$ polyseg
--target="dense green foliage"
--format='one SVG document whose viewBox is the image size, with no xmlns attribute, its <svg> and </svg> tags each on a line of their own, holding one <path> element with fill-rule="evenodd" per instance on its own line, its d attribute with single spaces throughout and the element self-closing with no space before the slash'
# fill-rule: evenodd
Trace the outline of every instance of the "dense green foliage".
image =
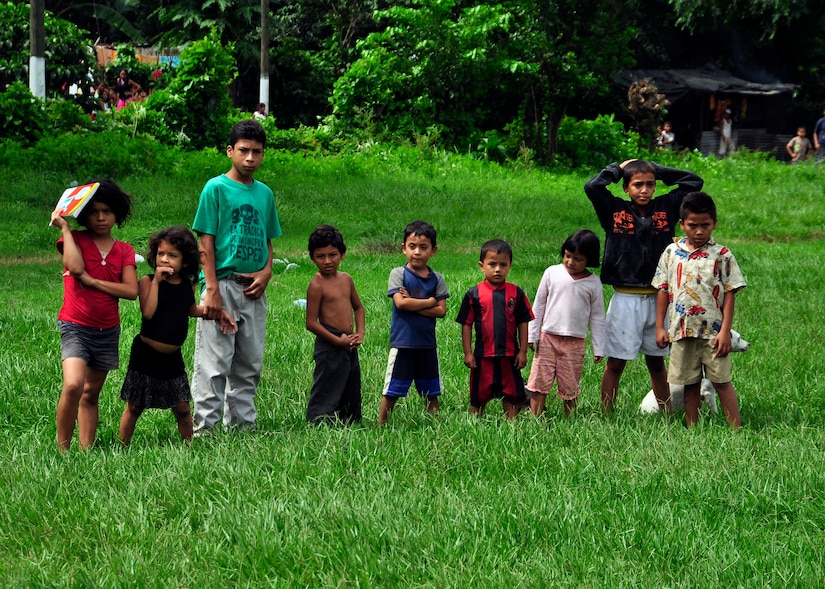
<svg viewBox="0 0 825 589">
<path fill-rule="evenodd" d="M 69 84 L 86 81 L 86 72 L 97 67 L 92 42 L 87 31 L 66 20 L 60 19 L 47 12 L 44 19 L 46 84 L 47 95 L 53 97 L 66 93 Z M 28 84 L 28 72 L 30 55 L 29 44 L 29 3 L 0 2 L 0 90 L 5 90 L 8 84 L 17 81 Z"/>
<path fill-rule="evenodd" d="M 181 55 L 181 63 L 168 87 L 152 93 L 146 101 L 145 110 L 149 131 L 168 143 L 181 143 L 178 137 L 186 137 L 185 143 L 196 149 L 224 146 L 229 133 L 232 104 L 226 90 L 227 86 L 237 75 L 231 46 L 223 47 L 215 33 L 189 45 Z"/>
<path fill-rule="evenodd" d="M 559 128 L 558 163 L 574 168 L 583 167 L 591 169 L 599 167 L 608 161 L 624 161 L 637 155 L 639 144 L 638 134 L 626 131 L 623 125 L 611 115 L 598 117 L 592 121 L 587 120 L 579 121 L 571 117 L 563 119 Z"/>
<path fill-rule="evenodd" d="M 12 82 L 0 96 L 0 137 L 21 141 L 37 140 L 45 134 L 47 127 L 44 103 L 33 96 L 27 84 L 23 82 Z"/>
<path fill-rule="evenodd" d="M 358 45 L 361 57 L 336 81 L 332 100 L 335 114 L 347 128 L 375 126 L 379 135 L 398 134 L 408 138 L 435 127 L 443 139 L 460 147 L 475 144 L 486 130 L 507 130 L 547 162 L 557 153 L 558 128 L 570 105 L 607 93 L 605 82 L 611 74 L 630 61 L 625 47 L 635 32 L 624 12 L 598 2 L 591 5 L 580 2 L 543 4 L 530 1 L 467 5 L 455 0 L 436 0 L 397 6 L 375 14 L 382 27 Z"/>
<path fill-rule="evenodd" d="M 558 135 L 566 116 L 585 121 L 610 114 L 626 125 L 630 124 L 624 87 L 613 82 L 615 71 L 626 67 L 683 68 L 713 63 L 749 80 L 769 82 L 778 79 L 800 86 L 786 115 L 789 132 L 799 123 L 810 125 L 820 116 L 825 97 L 824 44 L 820 41 L 825 15 L 813 0 L 724 4 L 711 0 L 636 0 L 616 4 L 588 0 L 476 2 L 464 0 L 312 0 L 302 2 L 270 1 L 270 110 L 280 128 L 321 127 L 341 140 L 362 143 L 376 140 L 433 141 L 442 148 L 478 152 L 487 159 L 528 157 L 542 164 L 579 158 L 559 149 L 571 143 Z M 50 92 L 63 87 L 62 81 L 80 81 L 92 57 L 88 50 L 91 36 L 117 44 L 118 59 L 97 76 L 112 81 L 115 72 L 123 67 L 147 90 L 167 89 L 145 113 L 124 117 L 135 132 L 149 131 L 168 144 L 213 145 L 235 115 L 219 104 L 227 91 L 234 105 L 248 111 L 258 101 L 260 5 L 224 0 L 147 3 L 142 0 L 102 0 L 90 4 L 47 1 L 47 52 L 56 69 L 50 70 Z M 222 84 L 210 78 L 211 97 L 200 105 L 190 91 L 191 76 L 170 92 L 177 74 L 140 63 L 125 40 L 167 47 L 187 44 L 205 37 L 229 51 L 234 62 Z M 0 4 L 8 26 L 0 34 L 0 71 L 9 79 L 25 79 L 25 31 L 25 2 Z M 89 113 L 94 107 L 87 92 L 75 100 Z M 221 73 L 197 57 L 202 72 Z M 808 39 L 805 52 L 797 49 L 800 38 Z M 77 129 L 76 120 L 55 128 Z M 206 111 L 188 115 L 191 106 Z M 218 121 L 217 130 L 210 136 L 211 123 Z"/>
<path fill-rule="evenodd" d="M 378 136 L 398 135 L 411 138 L 433 127 L 449 142 L 461 146 L 482 129 L 500 127 L 510 121 L 499 112 L 507 98 L 518 100 L 519 92 L 508 89 L 508 76 L 512 67 L 504 57 L 503 48 L 515 24 L 512 15 L 499 6 L 479 5 L 465 8 L 455 0 L 436 0 L 407 7 L 397 6 L 376 13 L 376 17 L 383 25 L 380 31 L 371 34 L 357 46 L 360 56 L 335 84 L 333 96 L 334 114 L 348 127 L 374 126 Z"/>
<path fill-rule="evenodd" d="M 0 232 L 0 429 L 0 494 L 0 587 L 636 587 L 816 587 L 825 576 L 823 526 L 825 522 L 825 411 L 823 407 L 822 285 L 799 265 L 824 266 L 822 189 L 825 167 L 809 165 L 788 166 L 743 152 L 724 160 L 662 152 L 659 161 L 699 172 L 720 207 L 716 237 L 734 250 L 750 285 L 737 296 L 735 325 L 752 344 L 751 351 L 735 356 L 733 376 L 742 405 L 743 429 L 733 434 L 721 416 L 704 414 L 700 426 L 687 432 L 679 415 L 670 420 L 640 416 L 636 407 L 649 386 L 642 361 L 631 362 L 624 376 L 616 413 L 607 418 L 599 412 L 598 387 L 602 366 L 586 361 L 579 415 L 564 421 L 559 401 L 551 401 L 546 419 L 505 423 L 495 403 L 480 421 L 467 417 L 468 385 L 455 318 L 462 293 L 481 278 L 476 260 L 481 241 L 499 235 L 515 245 L 512 279 L 532 297 L 545 266 L 556 263 L 559 243 L 574 229 L 599 227 L 581 186 L 603 163 L 574 172 L 508 168 L 439 149 L 370 145 L 332 157 L 269 150 L 257 177 L 274 189 L 285 235 L 274 241 L 275 256 L 299 264 L 290 272 L 279 262 L 268 291 L 269 318 L 257 433 L 221 436 L 182 446 L 169 412 L 149 411 L 140 419 L 131 449 L 115 443 L 126 354 L 141 319 L 137 303 L 122 301 L 121 369 L 111 372 L 102 396 L 98 445 L 93 451 L 56 454 L 54 416 L 61 383 L 59 337 L 54 322 L 63 295 L 55 231 L 45 223 L 61 189 L 98 169 L 68 170 L 69 152 L 57 158 L 58 142 L 45 141 L 34 150 L 7 143 L 1 151 Z M 341 269 L 351 273 L 367 311 L 367 335 L 361 351 L 365 420 L 361 428 L 312 428 L 303 422 L 312 373 L 312 339 L 293 300 L 303 297 L 314 270 L 305 253 L 308 232 L 325 221 L 342 229 L 349 248 Z M 441 415 L 428 419 L 415 393 L 400 402 L 387 428 L 375 424 L 387 356 L 390 304 L 386 294 L 387 272 L 404 261 L 399 249 L 402 226 L 417 216 L 433 221 L 439 232 L 439 252 L 430 263 L 449 283 L 448 316 L 436 327 L 445 391 Z M 107 150 L 76 142 L 74 150 L 125 163 L 110 173 L 135 199 L 134 215 L 117 235 L 143 253 L 149 234 L 164 226 L 191 222 L 204 180 L 228 169 L 226 156 L 215 150 L 187 152 L 117 136 Z M 194 340 L 190 333 L 183 355 L 190 370 Z M 151 163 L 152 173 L 143 172 L 140 159 Z"/>
</svg>

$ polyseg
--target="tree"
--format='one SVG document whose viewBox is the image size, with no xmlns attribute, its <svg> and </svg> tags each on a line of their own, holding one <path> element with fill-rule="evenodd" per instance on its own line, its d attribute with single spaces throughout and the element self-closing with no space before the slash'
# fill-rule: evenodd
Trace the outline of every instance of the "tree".
<svg viewBox="0 0 825 589">
<path fill-rule="evenodd" d="M 236 102 L 248 108 L 256 107 L 259 100 L 260 62 L 260 2 L 233 0 L 177 0 L 173 2 L 164 2 L 151 13 L 163 27 L 163 31 L 154 41 L 165 46 L 181 45 L 196 39 L 201 39 L 214 33 L 221 44 L 234 47 L 234 56 L 238 73 L 239 84 L 231 90 Z"/>
<path fill-rule="evenodd" d="M 661 122 L 663 114 L 671 103 L 664 94 L 659 93 L 655 83 L 649 77 L 632 82 L 627 92 L 628 104 L 628 109 L 631 115 L 640 138 L 640 146 L 650 149 L 654 147 L 657 127 Z"/>
<path fill-rule="evenodd" d="M 143 9 L 141 0 L 96 0 L 92 2 L 75 2 L 71 0 L 45 0 L 46 9 L 59 18 L 70 21 L 90 32 L 95 38 L 103 42 L 112 42 L 128 40 L 136 44 L 146 43 L 151 37 L 152 30 L 144 16 L 152 13 Z"/>
<path fill-rule="evenodd" d="M 86 75 L 89 69 L 96 65 L 93 49 L 87 32 L 64 20 L 56 18 L 47 11 L 44 17 L 46 89 L 47 98 L 63 94 L 69 84 L 87 81 Z M 28 85 L 29 48 L 29 6 L 25 4 L 0 3 L 0 88 L 5 88 L 13 82 L 20 81 Z"/>
<path fill-rule="evenodd" d="M 146 100 L 144 110 L 136 109 L 136 117 L 146 117 L 146 124 L 153 134 L 167 143 L 180 143 L 195 149 L 210 147 L 224 148 L 229 134 L 232 105 L 227 89 L 237 75 L 232 44 L 223 45 L 216 31 L 209 36 L 188 45 L 181 55 L 181 63 L 168 87 L 151 93 Z"/>
<path fill-rule="evenodd" d="M 513 38 L 508 48 L 512 59 L 523 65 L 516 69 L 523 92 L 520 123 L 526 144 L 536 150 L 543 160 L 550 161 L 556 153 L 559 125 L 572 104 L 590 101 L 611 91 L 612 87 L 610 80 L 615 72 L 633 62 L 628 46 L 637 30 L 629 19 L 635 14 L 634 2 L 617 3 L 598 0 L 558 0 L 547 2 L 532 0 L 515 0 L 508 5 L 518 18 Z"/>
<path fill-rule="evenodd" d="M 627 45 L 636 31 L 625 18 L 633 12 L 626 3 L 621 6 L 599 0 L 511 0 L 506 4 L 463 3 L 456 0 L 416 0 L 411 7 L 394 7 L 376 14 L 384 26 L 357 45 L 361 56 L 336 83 L 333 95 L 334 113 L 348 124 L 367 117 L 381 128 L 407 135 L 435 125 L 453 142 L 465 141 L 483 129 L 502 130 L 506 127 L 545 161 L 552 159 L 556 151 L 558 127 L 569 106 L 610 92 L 610 77 L 620 68 L 632 61 Z"/>
<path fill-rule="evenodd" d="M 491 6 L 480 4 L 466 7 L 456 0 L 418 0 L 411 6 L 397 6 L 375 13 L 381 27 L 356 45 L 359 57 L 335 83 L 332 100 L 335 115 L 345 127 L 354 127 L 368 120 L 379 132 L 409 137 L 427 132 L 428 128 L 436 127 L 448 142 L 465 145 L 484 128 L 491 128 L 493 121 L 501 121 L 499 108 L 507 102 L 501 98 L 513 94 L 506 80 L 511 76 L 510 65 L 503 53 L 512 25 L 512 16 L 499 5 Z"/>
<path fill-rule="evenodd" d="M 714 30 L 726 25 L 748 23 L 757 25 L 751 29 L 761 39 L 772 38 L 784 23 L 802 18 L 820 12 L 822 7 L 820 1 L 806 0 L 785 0 L 781 2 L 773 0 L 668 0 L 677 16 L 676 26 L 700 34 L 709 30 Z"/>
</svg>

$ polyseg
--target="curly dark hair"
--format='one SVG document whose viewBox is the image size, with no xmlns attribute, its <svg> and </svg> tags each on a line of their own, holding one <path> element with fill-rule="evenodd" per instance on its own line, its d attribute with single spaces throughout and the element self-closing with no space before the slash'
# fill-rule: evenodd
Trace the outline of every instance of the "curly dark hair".
<svg viewBox="0 0 825 589">
<path fill-rule="evenodd" d="M 335 247 L 342 255 L 346 253 L 346 247 L 342 235 L 338 229 L 331 225 L 320 225 L 314 229 L 308 240 L 308 250 L 311 257 L 315 250 L 329 246 Z"/>
<path fill-rule="evenodd" d="M 126 193 L 113 181 L 105 179 L 95 179 L 87 181 L 87 184 L 100 183 L 100 185 L 81 213 L 77 217 L 78 224 L 84 227 L 88 228 L 88 217 L 92 209 L 90 205 L 96 202 L 100 202 L 106 204 L 115 213 L 116 221 L 118 227 L 123 227 L 127 218 L 131 215 L 131 203 L 132 197 Z"/>
<path fill-rule="evenodd" d="M 156 260 L 158 249 L 161 243 L 165 241 L 181 252 L 183 264 L 180 275 L 187 278 L 194 283 L 197 279 L 200 266 L 200 255 L 197 240 L 190 230 L 183 226 L 172 226 L 156 233 L 149 239 L 147 261 L 152 270 L 156 268 Z"/>
</svg>

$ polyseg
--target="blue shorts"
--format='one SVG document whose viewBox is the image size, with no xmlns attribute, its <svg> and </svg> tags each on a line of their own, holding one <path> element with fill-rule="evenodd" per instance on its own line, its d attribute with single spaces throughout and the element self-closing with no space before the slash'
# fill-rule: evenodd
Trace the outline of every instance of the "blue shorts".
<svg viewBox="0 0 825 589">
<path fill-rule="evenodd" d="M 442 390 L 437 352 L 436 348 L 423 349 L 401 348 L 391 348 L 386 372 L 383 392 L 384 396 L 399 398 L 406 397 L 410 387 L 414 382 L 419 395 L 426 397 L 435 397 L 441 395 Z"/>
<path fill-rule="evenodd" d="M 106 329 L 92 328 L 65 321 L 58 320 L 58 325 L 61 335 L 61 346 L 62 360 L 73 358 L 80 358 L 84 360 L 88 367 L 102 371 L 108 371 L 117 369 L 119 365 L 119 339 L 121 331 L 120 325 Z"/>
</svg>

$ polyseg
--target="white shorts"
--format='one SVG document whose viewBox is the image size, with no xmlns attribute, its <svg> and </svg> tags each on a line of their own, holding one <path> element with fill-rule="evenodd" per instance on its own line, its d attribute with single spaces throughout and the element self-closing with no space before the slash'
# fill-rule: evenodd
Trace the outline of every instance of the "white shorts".
<svg viewBox="0 0 825 589">
<path fill-rule="evenodd" d="M 647 294 L 630 294 L 615 292 L 611 299 L 606 316 L 606 357 L 624 360 L 634 360 L 640 353 L 649 356 L 663 357 L 669 354 L 669 348 L 659 348 L 656 342 L 656 307 L 657 293 Z"/>
</svg>

